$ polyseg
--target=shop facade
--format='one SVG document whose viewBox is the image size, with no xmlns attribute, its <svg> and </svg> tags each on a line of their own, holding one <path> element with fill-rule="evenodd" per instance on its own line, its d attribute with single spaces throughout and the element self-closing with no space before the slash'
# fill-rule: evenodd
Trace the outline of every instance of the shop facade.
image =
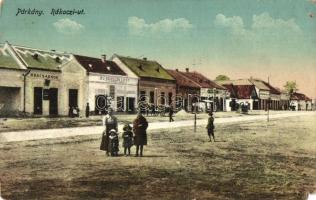
<svg viewBox="0 0 316 200">
<path fill-rule="evenodd" d="M 83 88 L 83 95 L 82 100 L 81 109 L 85 110 L 88 102 L 89 104 L 91 114 L 104 114 L 108 108 L 112 108 L 115 112 L 135 112 L 137 105 L 137 95 L 138 79 L 134 77 L 130 77 L 126 74 L 112 61 L 106 60 L 105 54 L 100 58 L 86 57 L 88 56 L 73 55 L 73 61 L 64 68 L 70 68 L 70 64 L 74 68 L 78 68 L 78 70 L 73 70 L 79 73 L 76 77 L 80 77 L 81 82 L 82 81 L 81 85 L 85 85 Z"/>
<path fill-rule="evenodd" d="M 112 60 L 127 74 L 131 77 L 134 77 L 138 79 L 138 107 L 142 107 L 145 103 L 146 105 L 163 106 L 163 107 L 168 106 L 175 105 L 176 91 L 176 82 L 174 78 L 156 61 L 148 60 L 146 58 L 140 59 L 122 56 L 117 55 L 113 55 Z"/>
</svg>

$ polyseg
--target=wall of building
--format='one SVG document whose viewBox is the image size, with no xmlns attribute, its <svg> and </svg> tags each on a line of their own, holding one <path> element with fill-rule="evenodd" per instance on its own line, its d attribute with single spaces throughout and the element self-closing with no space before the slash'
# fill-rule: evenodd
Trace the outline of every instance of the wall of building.
<svg viewBox="0 0 316 200">
<path fill-rule="evenodd" d="M 78 91 L 78 107 L 80 111 L 79 113 L 81 117 L 85 115 L 86 104 L 89 102 L 88 97 L 88 80 L 86 70 L 82 67 L 80 65 L 75 59 L 72 59 L 62 67 L 62 72 L 61 91 L 63 95 L 60 97 L 60 101 L 61 105 L 60 112 L 61 115 L 68 115 L 69 109 L 69 91 L 70 89 L 74 89 Z"/>
<path fill-rule="evenodd" d="M 114 99 L 111 100 L 111 108 L 115 110 L 117 110 L 117 97 L 124 97 L 124 111 L 126 111 L 127 105 L 125 105 L 126 103 L 126 98 L 134 98 L 135 100 L 134 107 L 136 107 L 137 103 L 138 96 L 137 93 L 138 83 L 138 79 L 136 78 L 118 75 L 117 75 L 91 73 L 90 73 L 88 78 L 88 82 L 89 92 L 88 97 L 91 111 L 94 111 L 96 106 L 95 103 L 96 99 L 96 95 L 105 95 L 110 96 L 110 87 L 113 86 L 115 90 L 114 94 Z"/>
<path fill-rule="evenodd" d="M 44 89 L 57 88 L 58 90 L 58 113 L 62 112 L 60 104 L 61 106 L 62 102 L 60 100 L 60 96 L 62 95 L 61 84 L 60 86 L 61 80 L 61 72 L 48 71 L 38 70 L 31 70 L 31 72 L 27 75 L 26 80 L 26 88 L 25 99 L 26 107 L 25 109 L 27 113 L 29 113 L 33 114 L 34 112 L 34 88 L 36 87 L 40 87 Z M 42 105 L 42 111 L 43 111 L 42 115 L 46 116 L 49 115 L 49 100 L 44 100 L 43 98 Z M 49 80 L 49 85 L 45 85 L 45 80 Z"/>
<path fill-rule="evenodd" d="M 139 96 L 143 90 L 148 97 L 149 98 L 150 96 L 150 92 L 154 92 L 154 101 L 156 105 L 161 105 L 160 97 L 162 92 L 164 92 L 166 98 L 165 105 L 168 105 L 169 99 L 169 93 L 172 93 L 172 98 L 173 98 L 172 102 L 173 104 L 175 103 L 174 98 L 176 94 L 176 85 L 175 83 L 165 82 L 159 82 L 144 80 L 140 80 L 139 83 Z"/>
<path fill-rule="evenodd" d="M 0 69 L 1 78 L 0 79 L 0 116 L 2 112 L 2 114 L 7 114 L 8 112 L 15 111 L 23 111 L 23 76 L 22 74 L 26 71 L 20 70 L 19 70 Z"/>
</svg>

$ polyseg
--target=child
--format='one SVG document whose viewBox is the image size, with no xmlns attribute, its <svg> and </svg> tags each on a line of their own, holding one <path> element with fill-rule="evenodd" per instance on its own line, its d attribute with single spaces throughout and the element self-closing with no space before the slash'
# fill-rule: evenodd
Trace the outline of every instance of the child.
<svg viewBox="0 0 316 200">
<path fill-rule="evenodd" d="M 109 133 L 110 133 L 109 140 L 109 147 L 108 152 L 110 152 L 111 156 L 118 156 L 119 148 L 119 140 L 118 135 L 115 129 L 111 129 Z"/>
<path fill-rule="evenodd" d="M 215 128 L 214 123 L 214 119 L 213 114 L 211 111 L 209 114 L 208 123 L 206 128 L 208 133 L 210 143 L 212 141 L 211 138 L 212 138 L 212 136 L 215 143 L 215 139 L 214 130 Z"/>
<path fill-rule="evenodd" d="M 123 138 L 124 155 L 127 156 L 130 156 L 130 149 L 133 144 L 133 135 L 131 126 L 129 124 L 125 124 L 127 125 L 124 125 L 123 130 L 124 131 L 122 136 Z M 126 154 L 127 152 L 126 152 L 128 149 L 128 155 Z"/>
</svg>

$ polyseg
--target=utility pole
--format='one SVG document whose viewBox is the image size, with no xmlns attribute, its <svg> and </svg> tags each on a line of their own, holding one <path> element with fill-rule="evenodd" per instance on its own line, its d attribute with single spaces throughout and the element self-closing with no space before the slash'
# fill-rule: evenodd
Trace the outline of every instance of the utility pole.
<svg viewBox="0 0 316 200">
<path fill-rule="evenodd" d="M 196 132 L 197 126 L 197 107 L 195 104 L 195 108 L 194 119 L 194 132 Z"/>
<path fill-rule="evenodd" d="M 267 110 L 267 122 L 269 122 L 269 116 L 270 104 L 270 100 L 271 102 L 270 97 L 271 99 L 270 94 L 270 90 L 269 93 L 268 103 L 267 107 L 268 105 Z M 270 84 L 269 79 L 269 75 L 268 78 L 268 84 Z"/>
</svg>

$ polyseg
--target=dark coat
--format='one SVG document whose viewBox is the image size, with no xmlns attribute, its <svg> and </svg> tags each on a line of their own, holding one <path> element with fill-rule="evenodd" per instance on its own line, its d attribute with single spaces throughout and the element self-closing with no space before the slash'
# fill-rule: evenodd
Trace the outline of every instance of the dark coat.
<svg viewBox="0 0 316 200">
<path fill-rule="evenodd" d="M 126 148 L 130 148 L 133 144 L 133 134 L 131 130 L 127 130 L 129 131 L 124 131 L 122 135 L 123 141 L 123 147 Z"/>
<path fill-rule="evenodd" d="M 104 124 L 105 126 L 105 130 L 102 135 L 102 142 L 101 140 L 100 150 L 107 151 L 108 151 L 110 131 L 112 129 L 116 130 L 117 133 L 118 129 L 118 125 L 117 118 L 113 116 L 112 115 L 112 119 L 114 120 L 110 121 L 108 116 L 106 116 Z"/>
<path fill-rule="evenodd" d="M 113 156 L 113 154 L 118 152 L 119 150 L 119 140 L 117 135 L 112 136 L 111 134 L 109 137 L 108 148 L 108 152 L 110 152 Z"/>
<path fill-rule="evenodd" d="M 135 136 L 134 139 L 134 144 L 137 145 L 147 145 L 147 135 L 146 131 L 148 127 L 148 123 L 146 119 L 146 118 L 141 115 L 136 118 L 133 123 L 133 131 Z"/>
<path fill-rule="evenodd" d="M 209 130 L 214 130 L 215 129 L 214 122 L 214 117 L 210 116 L 208 119 L 208 123 L 206 128 Z"/>
</svg>

